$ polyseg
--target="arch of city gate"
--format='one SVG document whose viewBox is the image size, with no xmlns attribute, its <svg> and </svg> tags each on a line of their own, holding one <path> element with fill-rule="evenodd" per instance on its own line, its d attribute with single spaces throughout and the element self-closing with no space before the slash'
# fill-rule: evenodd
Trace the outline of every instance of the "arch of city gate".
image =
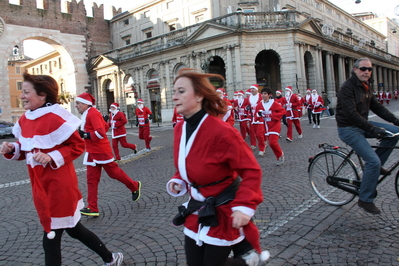
<svg viewBox="0 0 399 266">
<path fill-rule="evenodd" d="M 86 42 L 84 36 L 69 34 L 65 34 L 55 30 L 48 30 L 40 28 L 35 28 L 5 24 L 6 30 L 4 35 L 0 38 L 0 50 L 3 51 L 0 55 L 0 68 L 7 69 L 8 61 L 13 54 L 13 50 L 14 46 L 23 47 L 23 41 L 28 39 L 41 41 L 50 45 L 59 52 L 64 61 L 63 68 L 68 68 L 68 74 L 64 80 L 68 87 L 63 89 L 70 93 L 73 97 L 83 92 L 88 84 L 88 77 L 86 67 L 87 54 L 84 45 Z M 12 113 L 10 102 L 10 97 L 8 75 L 7 71 L 1 71 L 0 76 L 0 107 L 2 111 L 0 118 L 2 120 L 11 121 Z"/>
<path fill-rule="evenodd" d="M 255 63 L 256 79 L 257 83 L 260 87 L 260 89 L 264 87 L 270 87 L 273 93 L 277 90 L 281 89 L 281 78 L 280 63 L 280 59 L 279 55 L 276 51 L 272 50 L 263 50 L 259 52 L 255 59 Z"/>
</svg>

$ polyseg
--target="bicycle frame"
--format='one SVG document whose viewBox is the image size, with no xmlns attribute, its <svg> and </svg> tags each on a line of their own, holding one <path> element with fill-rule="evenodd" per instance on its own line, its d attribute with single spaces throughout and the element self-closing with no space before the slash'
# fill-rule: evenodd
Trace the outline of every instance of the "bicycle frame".
<svg viewBox="0 0 399 266">
<path fill-rule="evenodd" d="M 359 194 L 358 190 L 361 184 L 361 180 L 357 180 L 346 178 L 338 177 L 336 176 L 341 170 L 348 162 L 354 154 L 357 156 L 361 170 L 363 171 L 364 167 L 363 161 L 359 155 L 352 149 L 347 153 L 341 150 L 347 148 L 341 148 L 343 147 L 334 146 L 324 143 L 319 144 L 319 148 L 323 148 L 325 151 L 330 150 L 342 154 L 345 158 L 339 166 L 334 172 L 331 176 L 327 176 L 327 180 L 326 180 L 329 185 L 333 186 L 350 193 L 358 196 Z M 386 177 L 392 173 L 399 165 L 399 160 L 387 169 L 388 172 L 380 177 L 378 180 L 377 185 L 386 179 Z M 370 146 L 374 148 L 399 149 L 399 146 L 394 146 L 390 147 L 386 146 Z M 343 183 L 350 184 L 351 187 L 341 184 Z M 359 174 L 356 168 L 356 174 L 359 178 Z M 329 169 L 326 170 L 330 173 Z"/>
</svg>

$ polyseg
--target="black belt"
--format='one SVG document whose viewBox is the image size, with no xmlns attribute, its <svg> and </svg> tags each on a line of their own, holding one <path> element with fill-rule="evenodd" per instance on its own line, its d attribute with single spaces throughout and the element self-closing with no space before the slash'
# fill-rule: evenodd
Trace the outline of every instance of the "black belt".
<svg viewBox="0 0 399 266">
<path fill-rule="evenodd" d="M 185 220 L 184 218 L 198 210 L 198 222 L 203 226 L 217 226 L 218 224 L 215 207 L 222 205 L 227 203 L 235 198 L 236 191 L 238 190 L 241 181 L 241 177 L 237 177 L 222 193 L 215 197 L 209 197 L 203 202 L 192 199 L 190 199 L 187 208 L 182 205 L 178 207 L 178 213 L 173 219 L 173 224 L 177 226 L 184 224 Z M 223 181 L 227 179 L 225 178 Z"/>
</svg>

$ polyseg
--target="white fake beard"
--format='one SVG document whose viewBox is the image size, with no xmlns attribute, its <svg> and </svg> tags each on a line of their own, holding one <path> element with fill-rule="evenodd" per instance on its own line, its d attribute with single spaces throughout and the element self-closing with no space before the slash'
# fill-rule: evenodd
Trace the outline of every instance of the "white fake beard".
<svg viewBox="0 0 399 266">
<path fill-rule="evenodd" d="M 292 92 L 287 91 L 286 93 L 285 91 L 285 97 L 290 97 L 291 93 Z"/>
<path fill-rule="evenodd" d="M 138 108 L 142 109 L 144 106 L 143 104 L 138 104 Z"/>
</svg>

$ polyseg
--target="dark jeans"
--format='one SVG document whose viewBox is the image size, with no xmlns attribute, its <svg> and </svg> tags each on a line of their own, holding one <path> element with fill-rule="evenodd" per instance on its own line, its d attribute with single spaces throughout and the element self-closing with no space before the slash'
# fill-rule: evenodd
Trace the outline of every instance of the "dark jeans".
<svg viewBox="0 0 399 266">
<path fill-rule="evenodd" d="M 352 148 L 362 158 L 365 163 L 363 173 L 362 181 L 359 193 L 359 200 L 366 202 L 373 202 L 375 198 L 375 191 L 376 189 L 381 167 L 387 160 L 393 149 L 377 149 L 374 151 L 371 147 L 366 138 L 373 138 L 370 134 L 359 128 L 354 126 L 348 127 L 338 127 L 338 134 L 341 140 Z M 387 124 L 376 122 L 370 122 L 375 126 L 384 128 L 393 133 L 399 132 L 399 127 Z M 395 146 L 399 140 L 399 136 L 391 138 L 382 139 L 379 146 Z"/>
</svg>

